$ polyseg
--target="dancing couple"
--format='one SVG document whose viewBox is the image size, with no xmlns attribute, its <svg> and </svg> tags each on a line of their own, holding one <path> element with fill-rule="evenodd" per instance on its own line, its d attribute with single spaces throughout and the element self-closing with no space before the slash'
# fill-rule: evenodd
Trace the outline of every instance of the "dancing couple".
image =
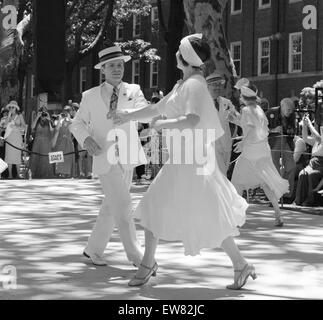
<svg viewBox="0 0 323 320">
<path fill-rule="evenodd" d="M 105 196 L 102 207 L 84 253 L 94 264 L 103 265 L 107 263 L 101 258 L 106 245 L 116 223 L 128 258 L 138 269 L 128 286 L 141 286 L 148 282 L 151 277 L 156 275 L 158 267 L 155 257 L 158 240 L 182 241 L 186 255 L 196 256 L 202 248 L 211 248 L 222 247 L 231 260 L 234 268 L 234 282 L 226 288 L 236 290 L 241 289 L 246 283 L 249 276 L 256 278 L 255 268 L 243 257 L 233 238 L 239 235 L 239 227 L 244 225 L 248 205 L 225 176 L 221 172 L 213 156 L 211 165 L 208 161 L 203 165 L 204 175 L 197 174 L 200 164 L 194 162 L 190 164 L 175 164 L 168 160 L 152 183 L 133 214 L 145 229 L 145 250 L 143 254 L 136 238 L 134 223 L 131 214 L 131 201 L 129 191 L 132 171 L 134 164 L 127 166 L 121 163 L 110 164 L 106 155 L 111 143 L 106 137 L 110 129 L 121 128 L 128 132 L 130 121 L 152 122 L 152 127 L 157 130 L 164 129 L 174 130 L 174 135 L 181 135 L 182 131 L 189 128 L 194 136 L 198 130 L 205 133 L 210 129 L 214 131 L 213 140 L 203 138 L 204 150 L 214 150 L 214 143 L 223 133 L 218 114 L 208 89 L 204 75 L 205 63 L 210 57 L 210 48 L 200 33 L 183 38 L 176 56 L 178 68 L 182 70 L 183 79 L 176 84 L 172 91 L 157 104 L 148 106 L 138 85 L 122 83 L 124 63 L 131 58 L 124 56 L 118 47 L 107 48 L 99 53 L 100 63 L 95 67 L 104 72 L 106 81 L 100 86 L 83 93 L 81 105 L 72 125 L 72 132 L 78 140 L 94 157 L 93 170 L 99 177 Z M 171 160 L 173 149 L 169 148 Z"/>
</svg>

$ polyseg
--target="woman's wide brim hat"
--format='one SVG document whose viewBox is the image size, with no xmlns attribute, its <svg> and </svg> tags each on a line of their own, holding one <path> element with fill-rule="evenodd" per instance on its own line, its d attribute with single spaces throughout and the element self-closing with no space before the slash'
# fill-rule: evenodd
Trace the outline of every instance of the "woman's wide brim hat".
<svg viewBox="0 0 323 320">
<path fill-rule="evenodd" d="M 251 98 L 254 99 L 259 103 L 261 103 L 261 99 L 258 95 L 258 90 L 255 91 L 247 86 L 242 86 L 240 90 L 241 90 L 242 97 L 243 96 L 247 98 Z"/>
<path fill-rule="evenodd" d="M 110 61 L 122 59 L 125 62 L 129 61 L 132 58 L 128 55 L 124 55 L 120 47 L 118 46 L 112 46 L 114 47 L 109 47 L 100 51 L 98 55 L 99 55 L 99 63 L 95 65 L 94 69 L 99 69 L 105 64 Z"/>
<path fill-rule="evenodd" d="M 18 112 L 20 109 L 20 107 L 19 107 L 17 102 L 15 101 L 10 101 L 9 104 L 7 104 L 5 108 L 8 109 L 10 108 L 8 107 L 15 107 L 17 110 Z"/>
</svg>

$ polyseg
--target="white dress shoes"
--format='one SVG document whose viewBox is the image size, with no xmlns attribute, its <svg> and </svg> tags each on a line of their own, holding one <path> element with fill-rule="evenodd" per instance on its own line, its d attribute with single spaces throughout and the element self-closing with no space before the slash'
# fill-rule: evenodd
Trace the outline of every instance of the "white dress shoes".
<svg viewBox="0 0 323 320">
<path fill-rule="evenodd" d="M 95 253 L 94 254 L 90 254 L 84 251 L 83 254 L 83 255 L 91 260 L 94 265 L 99 266 L 106 266 L 107 264 L 107 263 L 102 257 Z"/>
</svg>

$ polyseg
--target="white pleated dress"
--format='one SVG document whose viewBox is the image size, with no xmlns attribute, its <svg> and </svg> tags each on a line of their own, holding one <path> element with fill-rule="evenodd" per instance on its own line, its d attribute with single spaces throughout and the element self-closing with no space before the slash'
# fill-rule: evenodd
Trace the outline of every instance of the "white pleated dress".
<svg viewBox="0 0 323 320">
<path fill-rule="evenodd" d="M 281 198 L 284 194 L 289 192 L 289 181 L 282 178 L 273 163 L 270 148 L 268 142 L 268 137 L 269 131 L 267 118 L 264 112 L 260 106 L 253 107 L 247 106 L 242 109 L 242 114 L 240 124 L 243 130 L 244 142 L 242 153 L 238 159 L 232 176 L 232 182 L 238 190 L 247 190 L 251 188 L 262 187 L 265 183 L 276 196 L 277 200 Z"/>
<path fill-rule="evenodd" d="M 175 164 L 173 156 L 179 149 L 172 149 L 173 144 L 168 141 L 167 145 L 170 157 L 148 189 L 135 211 L 134 216 L 139 219 L 142 226 L 151 231 L 157 238 L 170 241 L 182 241 L 185 251 L 185 255 L 198 255 L 202 248 L 213 248 L 220 247 L 223 241 L 230 236 L 239 236 L 239 228 L 245 223 L 246 211 L 248 205 L 244 199 L 240 197 L 231 183 L 220 171 L 215 158 L 214 143 L 223 133 L 216 108 L 208 91 L 205 79 L 199 75 L 195 75 L 184 81 L 177 84 L 174 88 L 157 106 L 160 113 L 170 119 L 189 114 L 195 114 L 199 116 L 200 120 L 193 133 L 191 142 L 187 146 L 182 140 L 180 153 L 183 157 L 186 151 L 195 151 L 202 145 L 208 152 L 207 160 L 203 164 L 195 158 L 192 164 Z M 214 134 L 212 139 L 206 139 L 207 129 Z M 201 140 L 195 140 L 202 131 L 205 137 Z M 179 131 L 174 132 L 175 139 L 183 132 Z"/>
</svg>

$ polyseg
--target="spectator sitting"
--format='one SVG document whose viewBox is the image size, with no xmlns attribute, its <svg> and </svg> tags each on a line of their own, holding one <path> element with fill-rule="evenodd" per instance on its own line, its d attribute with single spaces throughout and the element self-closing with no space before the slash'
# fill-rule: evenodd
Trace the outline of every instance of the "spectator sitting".
<svg viewBox="0 0 323 320">
<path fill-rule="evenodd" d="M 312 146 L 312 156 L 309 165 L 305 169 L 300 172 L 297 186 L 295 203 L 298 205 L 309 206 L 315 206 L 314 195 L 314 191 L 319 184 L 323 176 L 323 144 L 322 137 L 314 127 L 308 117 L 309 116 L 304 116 L 303 121 L 303 128 L 302 132 L 304 141 Z M 311 137 L 308 136 L 308 129 L 311 133 Z"/>
<path fill-rule="evenodd" d="M 294 174 L 295 180 L 293 189 L 291 191 L 290 203 L 294 202 L 295 199 L 298 180 L 299 174 L 308 164 L 310 159 L 310 154 L 309 156 L 310 151 L 308 146 L 305 141 L 301 137 L 296 135 L 294 139 L 294 141 L 295 147 L 293 156 L 295 161 L 296 165 L 294 169 Z"/>
</svg>

